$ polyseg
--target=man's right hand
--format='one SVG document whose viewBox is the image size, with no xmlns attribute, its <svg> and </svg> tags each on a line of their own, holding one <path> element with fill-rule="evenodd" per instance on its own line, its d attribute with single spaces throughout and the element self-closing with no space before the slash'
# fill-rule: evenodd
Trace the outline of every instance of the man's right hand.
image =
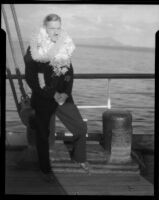
<svg viewBox="0 0 159 200">
<path fill-rule="evenodd" d="M 54 96 L 55 101 L 60 105 L 63 105 L 68 97 L 68 95 L 64 93 L 60 93 L 56 92 Z"/>
<path fill-rule="evenodd" d="M 58 103 L 60 99 L 60 97 L 61 97 L 59 92 L 56 92 L 54 96 L 55 101 Z"/>
</svg>

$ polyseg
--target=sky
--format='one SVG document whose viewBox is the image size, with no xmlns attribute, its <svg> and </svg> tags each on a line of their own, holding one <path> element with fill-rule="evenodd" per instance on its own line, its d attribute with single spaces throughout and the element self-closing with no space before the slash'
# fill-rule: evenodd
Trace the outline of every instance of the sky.
<svg viewBox="0 0 159 200">
<path fill-rule="evenodd" d="M 24 40 L 29 40 L 32 33 L 40 27 L 45 16 L 51 13 L 55 13 L 61 16 L 63 28 L 70 34 L 72 38 L 87 38 L 88 40 L 92 37 L 99 38 L 112 38 L 116 40 L 125 45 L 137 46 L 144 47 L 155 47 L 155 34 L 158 29 L 159 31 L 159 5 L 130 5 L 124 4 L 120 5 L 114 4 L 62 4 L 16 4 L 15 7 L 22 34 Z M 13 38 L 17 37 L 14 31 L 14 26 L 13 21 L 9 7 L 6 3 L 4 6 L 7 14 L 9 23 L 11 27 Z M 4 23 L 2 19 L 2 29 Z"/>
</svg>

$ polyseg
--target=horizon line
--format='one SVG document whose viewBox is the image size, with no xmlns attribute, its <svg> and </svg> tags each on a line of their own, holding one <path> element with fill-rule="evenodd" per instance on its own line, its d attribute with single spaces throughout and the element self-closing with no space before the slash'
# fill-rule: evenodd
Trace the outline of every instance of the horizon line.
<svg viewBox="0 0 159 200">
<path fill-rule="evenodd" d="M 112 45 L 106 44 L 99 44 L 91 43 L 93 44 L 88 43 L 88 44 L 86 43 L 78 42 L 76 43 L 75 44 L 75 45 L 82 46 L 90 46 L 94 47 L 92 46 L 97 47 L 108 47 L 112 48 L 110 47 L 114 48 L 112 47 L 117 48 L 124 48 L 122 49 L 126 48 L 130 48 L 133 49 L 137 48 L 140 49 L 144 49 L 155 50 L 155 47 L 149 46 L 137 46 L 122 44 L 123 43 L 119 44 Z M 18 42 L 18 39 L 13 39 L 14 42 Z M 28 42 L 28 41 L 23 39 L 23 42 Z"/>
</svg>

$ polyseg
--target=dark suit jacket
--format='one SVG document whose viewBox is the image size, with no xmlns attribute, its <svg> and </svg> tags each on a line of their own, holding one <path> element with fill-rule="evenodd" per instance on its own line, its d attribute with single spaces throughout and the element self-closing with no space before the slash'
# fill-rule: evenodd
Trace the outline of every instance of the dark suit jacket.
<svg viewBox="0 0 159 200">
<path fill-rule="evenodd" d="M 28 47 L 26 54 L 24 57 L 25 67 L 25 76 L 27 84 L 28 84 L 32 91 L 31 102 L 31 106 L 35 109 L 37 110 L 42 109 L 51 109 L 56 110 L 56 109 L 58 105 L 55 101 L 54 99 L 54 95 L 56 91 L 60 92 L 64 92 L 68 94 L 69 97 L 67 98 L 66 102 L 72 102 L 73 104 L 73 99 L 71 93 L 72 93 L 73 79 L 73 68 L 71 63 L 69 70 L 68 70 L 65 75 L 61 75 L 60 77 L 56 76 L 52 69 L 52 68 L 49 64 L 49 62 L 45 63 L 38 62 L 32 59 L 30 51 L 30 47 Z M 39 82 L 38 77 L 38 73 L 43 73 L 44 75 L 45 85 L 47 85 L 43 88 L 41 88 Z"/>
</svg>

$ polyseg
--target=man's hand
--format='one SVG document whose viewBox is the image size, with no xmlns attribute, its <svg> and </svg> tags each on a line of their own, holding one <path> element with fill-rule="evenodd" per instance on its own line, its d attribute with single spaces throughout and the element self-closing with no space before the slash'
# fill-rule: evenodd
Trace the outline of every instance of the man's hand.
<svg viewBox="0 0 159 200">
<path fill-rule="evenodd" d="M 55 102 L 56 100 L 57 104 L 60 99 L 60 93 L 58 92 L 56 92 L 54 96 Z"/>
<path fill-rule="evenodd" d="M 44 74 L 42 73 L 38 73 L 39 84 L 41 88 L 45 87 L 45 85 Z"/>
<path fill-rule="evenodd" d="M 65 93 L 61 93 L 60 96 L 60 100 L 61 102 L 65 102 L 68 97 L 69 96 Z"/>
<path fill-rule="evenodd" d="M 65 93 L 60 93 L 56 92 L 54 96 L 55 100 L 58 104 L 62 104 L 61 105 L 65 103 L 65 102 L 68 97 L 69 96 Z"/>
</svg>

